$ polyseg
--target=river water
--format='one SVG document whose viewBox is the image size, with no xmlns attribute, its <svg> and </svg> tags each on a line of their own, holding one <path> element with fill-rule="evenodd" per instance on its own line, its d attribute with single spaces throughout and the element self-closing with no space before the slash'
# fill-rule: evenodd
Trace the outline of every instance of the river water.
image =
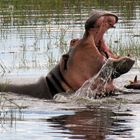
<svg viewBox="0 0 140 140">
<path fill-rule="evenodd" d="M 129 54 L 136 60 L 136 64 L 130 73 L 118 80 L 118 84 L 123 85 L 123 82 L 128 82 L 128 78 L 132 79 L 136 73 L 139 74 L 140 39 L 139 41 L 140 33 L 140 0 L 80 0 L 82 1 L 74 0 L 69 1 L 59 0 L 51 1 L 53 0 L 8 0 L 10 1 L 2 0 L 0 2 L 0 74 L 5 77 L 17 77 L 21 76 L 26 77 L 34 77 L 46 74 L 59 60 L 62 54 L 68 50 L 70 40 L 74 38 L 78 38 L 82 37 L 84 30 L 84 24 L 87 17 L 91 10 L 96 9 L 108 10 L 118 15 L 119 19 L 115 29 L 110 29 L 105 35 L 105 39 L 112 50 L 118 54 L 123 55 Z M 5 106 L 5 100 L 0 102 L 1 106 L 0 119 L 1 124 L 0 131 L 0 137 L 4 140 L 28 140 L 32 139 L 37 140 L 62 140 L 66 139 L 93 140 L 104 140 L 102 139 L 113 140 L 131 139 L 140 140 L 140 109 L 139 99 L 135 103 L 121 104 L 97 105 L 89 106 L 66 103 L 59 103 L 52 101 L 41 100 L 13 95 L 10 95 L 11 100 L 22 106 L 26 106 L 20 110 L 7 107 L 14 104 L 6 100 L 7 104 Z M 4 109 L 2 104 L 6 107 Z"/>
</svg>

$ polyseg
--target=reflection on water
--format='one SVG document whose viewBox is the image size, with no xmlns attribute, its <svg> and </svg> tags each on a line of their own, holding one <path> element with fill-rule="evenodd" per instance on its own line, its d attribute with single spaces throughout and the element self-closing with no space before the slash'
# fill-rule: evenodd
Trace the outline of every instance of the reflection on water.
<svg viewBox="0 0 140 140">
<path fill-rule="evenodd" d="M 0 65 L 0 72 L 22 72 L 26 70 L 29 72 L 29 69 L 37 71 L 40 71 L 40 68 L 45 71 L 44 73 L 48 72 L 58 61 L 62 53 L 66 52 L 68 50 L 69 42 L 72 38 L 78 38 L 82 36 L 84 28 L 84 24 L 91 9 L 97 9 L 110 10 L 118 14 L 119 18 L 120 19 L 116 29 L 112 29 L 106 33 L 105 37 L 110 47 L 115 51 L 120 54 L 128 54 L 135 55 L 139 56 L 139 49 L 140 43 L 139 39 L 140 33 L 139 28 L 140 24 L 140 10 L 139 6 L 140 4 L 139 0 L 128 0 L 130 1 L 122 0 L 117 1 L 107 0 L 92 0 L 84 1 L 86 0 L 76 1 L 73 0 L 69 1 L 59 0 L 53 1 L 49 0 L 45 1 L 39 0 L 23 0 L 19 1 L 13 0 L 8 1 L 2 0 L 0 2 Z M 125 48 L 125 51 L 122 50 Z"/>
<path fill-rule="evenodd" d="M 62 130 L 65 132 L 60 132 L 66 134 L 64 133 L 70 134 L 69 138 L 72 139 L 95 140 L 93 139 L 97 140 L 112 139 L 122 137 L 129 138 L 133 138 L 132 134 L 133 128 L 128 124 L 131 122 L 131 118 L 134 116 L 129 112 L 115 113 L 110 110 L 104 108 L 102 109 L 96 109 L 96 108 L 92 110 L 87 110 L 79 112 L 76 112 L 75 115 L 71 115 L 69 116 L 65 115 L 57 117 L 54 117 L 46 121 L 51 122 L 50 126 L 54 129 L 52 132 L 52 133 L 56 133 L 53 131 L 58 130 Z"/>
<path fill-rule="evenodd" d="M 136 110 L 132 111 L 128 110 L 122 111 L 113 111 L 110 109 L 104 107 L 104 108 L 81 109 L 71 110 L 64 110 L 50 111 L 52 112 L 41 110 L 23 110 L 24 117 L 20 119 L 17 118 L 16 122 L 13 126 L 9 126 L 8 119 L 3 125 L 0 129 L 0 136 L 5 140 L 28 140 L 32 139 L 39 140 L 62 140 L 66 139 L 68 140 L 72 139 L 79 140 L 120 140 L 124 139 L 129 140 L 138 140 L 140 137 L 139 131 L 140 129 L 140 122 L 139 120 L 140 114 L 138 113 L 140 110 Z M 139 105 L 136 107 L 140 107 Z M 134 110 L 135 106 L 133 106 Z"/>
<path fill-rule="evenodd" d="M 52 123 L 51 127 L 64 130 L 69 130 L 69 134 L 73 135 L 68 138 L 75 139 L 90 139 L 88 140 L 96 139 L 100 140 L 105 139 L 105 137 L 109 132 L 108 128 L 110 128 L 112 121 L 110 117 L 111 117 L 112 113 L 111 111 L 104 109 L 106 110 L 99 109 L 95 109 L 91 111 L 89 110 L 78 112 L 75 113 L 75 115 L 67 116 L 66 115 L 57 117 L 53 117 L 53 118 L 47 120 L 47 121 Z"/>
</svg>

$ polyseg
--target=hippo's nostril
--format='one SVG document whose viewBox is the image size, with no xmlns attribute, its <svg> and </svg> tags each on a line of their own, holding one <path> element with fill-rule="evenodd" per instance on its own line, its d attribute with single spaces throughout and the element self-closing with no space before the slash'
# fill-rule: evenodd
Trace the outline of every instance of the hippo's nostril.
<svg viewBox="0 0 140 140">
<path fill-rule="evenodd" d="M 111 24 L 111 28 L 116 28 L 116 26 L 112 25 Z"/>
</svg>

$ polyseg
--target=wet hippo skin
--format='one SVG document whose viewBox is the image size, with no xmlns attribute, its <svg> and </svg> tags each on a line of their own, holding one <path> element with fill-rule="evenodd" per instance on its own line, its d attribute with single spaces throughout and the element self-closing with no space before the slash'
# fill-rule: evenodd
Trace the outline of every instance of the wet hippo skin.
<svg viewBox="0 0 140 140">
<path fill-rule="evenodd" d="M 94 77 L 100 70 L 105 63 L 107 59 L 111 57 L 112 58 L 117 59 L 120 57 L 111 52 L 111 51 L 104 41 L 103 36 L 106 31 L 111 28 L 114 28 L 115 23 L 117 23 L 118 19 L 116 15 L 109 12 L 103 11 L 92 11 L 91 15 L 90 15 L 85 24 L 85 32 L 82 38 L 80 39 L 76 39 L 71 41 L 70 48 L 67 54 L 62 55 L 62 56 L 58 65 L 57 65 L 48 73 L 46 77 L 42 78 L 36 83 L 31 84 L 21 85 L 8 84 L 5 86 L 2 83 L 0 86 L 2 92 L 2 89 L 7 92 L 10 91 L 16 93 L 33 96 L 34 97 L 52 99 L 55 94 L 61 92 L 71 91 L 75 91 L 79 89 L 85 81 L 92 77 Z M 113 89 L 113 83 L 111 79 L 107 85 L 106 83 L 106 90 L 109 91 Z M 4 86 L 5 88 L 1 88 Z"/>
<path fill-rule="evenodd" d="M 69 52 L 69 57 L 67 63 L 67 70 L 62 69 L 61 72 L 62 72 L 64 77 L 69 84 L 70 86 L 71 84 L 72 89 L 76 90 L 88 79 L 92 77 L 97 74 L 107 59 L 111 57 L 112 58 L 118 59 L 120 57 L 111 52 L 111 51 L 104 41 L 103 36 L 106 31 L 111 28 L 114 28 L 114 25 L 118 20 L 117 16 L 111 13 L 103 11 L 93 11 L 90 15 L 85 24 L 85 32 L 83 36 L 83 38 L 79 39 L 72 40 L 71 42 L 71 46 L 72 46 Z M 114 90 L 113 81 L 109 81 L 111 82 L 106 85 L 106 90 L 109 92 L 113 90 Z"/>
<path fill-rule="evenodd" d="M 132 82 L 131 80 L 129 84 L 124 86 L 125 88 L 130 89 L 140 89 L 140 80 L 137 80 L 137 74 Z"/>
</svg>

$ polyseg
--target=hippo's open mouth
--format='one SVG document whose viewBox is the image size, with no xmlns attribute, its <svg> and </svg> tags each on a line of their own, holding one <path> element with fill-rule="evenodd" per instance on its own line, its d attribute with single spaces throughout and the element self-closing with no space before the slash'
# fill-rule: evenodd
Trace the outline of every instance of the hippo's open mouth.
<svg viewBox="0 0 140 140">
<path fill-rule="evenodd" d="M 103 50 L 101 50 L 97 45 L 97 48 L 101 54 L 102 55 L 107 59 L 109 58 L 109 56 L 107 52 Z"/>
</svg>

